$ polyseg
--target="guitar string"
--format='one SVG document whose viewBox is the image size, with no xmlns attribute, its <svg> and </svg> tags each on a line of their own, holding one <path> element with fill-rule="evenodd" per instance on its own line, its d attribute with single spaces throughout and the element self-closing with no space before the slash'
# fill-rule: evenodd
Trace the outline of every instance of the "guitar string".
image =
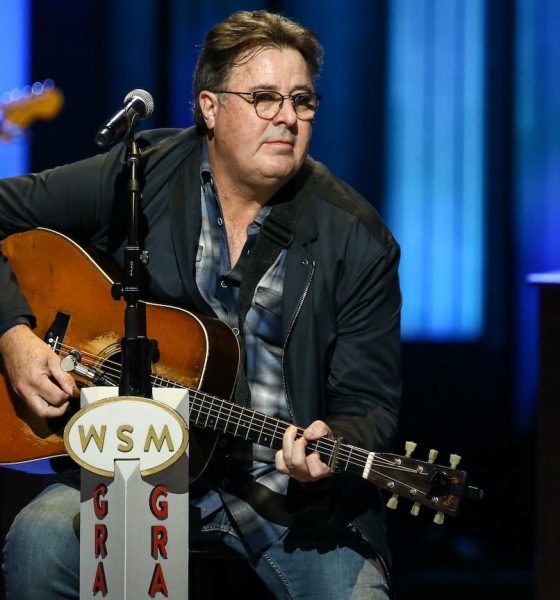
<svg viewBox="0 0 560 600">
<path fill-rule="evenodd" d="M 256 411 L 252 411 L 250 421 L 244 414 L 243 407 L 186 386 L 153 373 L 151 378 L 162 387 L 176 387 L 189 390 L 190 394 L 199 401 L 209 406 L 206 422 L 214 417 L 218 423 L 221 419 L 225 424 L 225 433 L 234 433 L 227 430 L 227 425 L 232 422 L 232 416 L 237 418 L 236 430 L 246 428 L 255 433 L 259 431 L 258 439 L 268 436 L 279 443 L 282 439 L 282 435 L 277 432 L 279 422 L 287 428 L 291 424 Z M 345 444 L 348 448 L 341 447 L 336 461 L 362 469 L 371 453 L 358 447 Z M 98 364 L 102 360 L 104 370 L 120 377 L 120 363 L 109 359 L 104 360 L 100 356 L 80 350 L 81 357 L 90 359 L 90 365 Z M 421 477 L 427 477 L 427 473 L 421 473 L 412 468 L 397 464 L 386 458 L 375 455 L 374 462 L 392 468 L 396 471 L 403 471 L 416 474 Z M 322 438 L 314 441 L 311 449 L 327 455 L 332 455 L 336 442 L 327 438 Z M 222 409 L 214 406 L 215 402 L 228 404 L 230 417 L 221 416 Z M 55 345 L 69 354 L 74 348 L 57 341 Z M 304 430 L 298 426 L 298 434 L 302 434 Z M 278 423 L 274 426 L 268 420 L 273 420 Z M 213 426 L 203 425 L 208 429 Z M 201 407 L 198 411 L 200 417 Z M 196 411 L 196 407 L 191 407 Z"/>
<path fill-rule="evenodd" d="M 428 493 L 419 488 L 419 486 L 413 486 L 400 481 L 396 476 L 392 476 L 385 472 L 379 471 L 379 467 L 382 466 L 395 472 L 403 472 L 412 473 L 421 477 L 427 477 L 427 474 L 420 473 L 416 470 L 398 465 L 391 461 L 375 454 L 367 480 L 371 480 L 374 474 L 389 487 L 389 483 L 397 484 L 408 490 L 407 497 L 419 501 L 424 498 L 428 498 Z M 338 457 L 344 457 L 346 453 L 346 461 L 347 469 L 350 465 L 358 467 L 361 471 L 365 466 L 370 453 L 362 449 L 350 445 L 348 452 L 342 449 Z M 190 390 L 196 398 L 197 395 L 204 403 L 210 404 L 210 412 L 214 409 L 214 417 L 218 422 L 221 418 L 227 423 L 231 422 L 229 416 L 227 419 L 220 416 L 220 409 L 215 409 L 211 400 L 208 400 L 206 395 L 195 390 Z M 321 440 L 317 440 L 318 445 L 327 446 L 327 450 L 323 453 L 332 455 L 336 441 L 323 438 L 325 444 L 320 444 Z M 244 408 L 233 404 L 232 410 L 236 410 L 240 413 L 237 425 L 233 422 L 237 430 L 240 426 Z M 359 462 L 356 460 L 349 460 L 353 450 L 361 453 L 366 456 Z M 422 503 L 431 508 L 437 508 L 438 504 L 427 500 Z M 267 416 L 260 413 L 255 413 L 259 416 L 264 417 L 263 430 L 266 423 Z M 251 421 L 245 420 L 245 426 L 249 429 L 251 426 Z M 274 439 L 278 439 L 275 430 L 271 435 Z M 301 434 L 304 430 L 298 426 L 298 432 Z M 288 422 L 278 421 L 288 427 Z M 395 491 L 388 487 L 387 492 Z M 218 402 L 222 402 L 220 398 L 215 398 Z M 206 423 L 210 417 L 206 414 Z M 410 493 L 413 488 L 415 493 Z M 403 496 L 403 490 L 399 493 Z M 198 409 L 199 415 L 202 410 Z M 262 434 L 259 434 L 259 440 Z"/>
<path fill-rule="evenodd" d="M 206 424 L 209 419 L 215 418 L 218 424 L 221 419 L 225 424 L 225 433 L 232 433 L 227 430 L 228 424 L 232 423 L 231 413 L 237 411 L 237 422 L 235 429 L 246 427 L 249 433 L 252 429 L 255 434 L 259 429 L 258 440 L 267 435 L 279 443 L 283 436 L 278 434 L 278 423 L 287 427 L 291 424 L 256 411 L 251 411 L 251 417 L 248 421 L 244 415 L 244 408 L 222 399 L 188 387 L 153 373 L 150 377 L 162 387 L 171 387 L 188 389 L 190 395 L 201 403 L 209 406 L 206 416 Z M 420 477 L 427 477 L 427 473 L 421 473 L 414 469 L 396 463 L 376 454 L 373 459 L 370 474 L 375 475 L 388 484 L 392 482 L 407 488 L 416 490 L 413 498 L 420 496 L 428 498 L 428 493 L 418 488 L 402 482 L 397 478 L 375 468 L 381 464 L 386 468 L 390 468 L 394 471 L 412 473 Z M 362 470 L 365 465 L 370 453 L 361 448 L 345 444 L 348 448 L 342 447 L 337 457 L 337 464 L 342 458 L 347 467 L 352 466 Z M 103 360 L 101 356 L 81 351 L 82 357 L 88 357 L 90 365 L 98 364 L 101 360 L 105 371 L 111 371 L 113 375 L 120 377 L 120 363 L 109 359 Z M 311 449 L 327 455 L 332 455 L 336 441 L 322 438 L 313 442 Z M 230 413 L 230 417 L 221 416 L 222 408 L 215 409 L 215 402 L 222 404 L 227 402 Z M 57 341 L 58 346 L 69 354 L 74 348 Z M 203 408 L 192 405 L 192 410 L 200 415 Z M 437 508 L 437 504 L 430 500 L 429 508 Z M 272 430 L 268 419 L 274 420 L 276 424 Z M 301 436 L 304 429 L 297 427 L 298 432 Z M 253 426 L 256 417 L 256 423 L 261 427 Z M 350 461 L 351 454 L 364 456 L 354 456 Z M 449 494 L 443 496 L 448 499 Z"/>
<path fill-rule="evenodd" d="M 422 490 L 417 484 L 416 486 L 400 481 L 396 476 L 392 476 L 385 472 L 379 471 L 379 467 L 383 466 L 393 472 L 404 472 L 411 473 L 421 478 L 427 478 L 428 474 L 419 472 L 415 469 L 401 465 L 397 465 L 392 461 L 376 456 L 372 465 L 370 472 L 371 475 L 375 475 L 387 484 L 391 482 L 399 485 L 408 490 L 407 496 L 412 499 L 419 500 L 419 497 L 425 498 L 429 498 L 429 492 Z M 360 462 L 347 460 L 345 464 L 359 467 L 360 470 L 365 466 L 366 460 Z M 332 454 L 333 447 L 336 443 L 332 440 L 326 440 L 328 447 L 328 453 Z M 352 446 L 347 454 L 350 456 L 352 450 L 360 451 L 367 456 L 369 456 L 369 452 Z M 425 505 L 436 509 L 439 503 L 435 503 L 430 499 Z M 220 414 L 218 410 L 216 419 L 220 420 Z M 391 492 L 396 490 L 389 488 L 387 491 Z M 399 495 L 404 495 L 402 490 Z M 370 475 L 366 479 L 371 480 Z M 448 494 L 442 496 L 447 498 Z M 283 422 L 287 427 L 288 423 Z M 244 407 L 239 407 L 242 411 Z M 298 431 L 303 431 L 300 427 Z M 411 493 L 412 489 L 415 492 Z M 194 390 L 192 391 L 197 394 Z"/>
<path fill-rule="evenodd" d="M 263 438 L 271 438 L 277 442 L 281 442 L 283 433 L 290 423 L 253 411 L 247 416 L 243 407 L 230 403 L 225 412 L 230 415 L 222 415 L 222 409 L 214 406 L 213 399 L 221 403 L 221 399 L 217 398 L 209 399 L 207 395 L 194 390 L 190 390 L 193 397 L 202 403 L 201 407 L 192 406 L 193 412 L 198 412 L 195 423 L 207 428 L 212 428 L 212 421 L 218 423 L 222 421 L 225 425 L 225 432 L 242 437 L 243 429 L 247 429 L 247 435 L 251 431 L 256 434 L 257 444 Z M 364 468 L 370 453 L 360 448 L 346 444 L 340 449 L 337 459 L 337 464 Z M 337 442 L 324 437 L 310 443 L 309 450 L 317 451 L 325 455 L 332 456 Z M 375 455 L 374 461 L 378 464 L 383 464 L 401 471 L 416 472 L 412 469 L 396 465 L 389 460 Z M 303 428 L 298 427 L 297 431 L 300 437 L 303 433 Z M 200 424 L 200 414 L 205 418 L 204 424 Z M 283 426 L 284 430 L 278 431 L 279 425 Z M 204 407 L 206 412 L 201 412 Z"/>
<path fill-rule="evenodd" d="M 231 415 L 227 418 L 221 415 L 222 408 L 214 408 L 215 402 L 224 403 L 222 399 L 190 388 L 190 393 L 198 400 L 209 405 L 209 411 L 206 422 L 212 418 L 225 422 L 225 433 L 233 433 L 227 429 L 227 424 L 232 423 L 232 416 L 237 416 L 236 429 L 246 427 L 251 431 L 251 426 L 257 416 L 256 425 L 252 427 L 253 432 L 260 430 L 259 439 L 267 435 L 277 441 L 281 441 L 281 435 L 279 436 L 271 429 L 272 425 L 266 422 L 268 418 L 283 424 L 287 428 L 290 424 L 261 413 L 251 410 L 251 420 L 247 421 L 243 413 L 243 408 L 230 402 L 230 413 L 237 411 L 238 415 Z M 352 466 L 363 468 L 369 456 L 369 452 L 358 447 L 347 445 L 348 449 L 343 447 L 339 453 L 338 460 Z M 335 441 L 323 438 L 315 441 L 313 450 L 329 455 L 334 452 Z M 374 461 L 397 470 L 424 475 L 411 468 L 402 466 L 382 457 L 375 456 Z M 162 387 L 175 387 L 186 388 L 182 384 L 169 380 L 157 375 L 152 375 L 152 379 L 163 384 Z M 113 375 L 120 375 L 120 364 L 109 359 L 103 362 L 103 366 L 109 365 Z M 81 352 L 82 357 L 89 357 L 92 363 L 98 363 L 102 358 L 91 353 Z M 66 350 L 71 347 L 59 342 L 56 344 Z M 361 460 L 348 460 L 352 454 L 357 455 L 353 458 Z M 304 429 L 298 428 L 300 436 Z M 206 428 L 212 427 L 205 424 Z M 276 424 L 274 431 L 278 428 Z"/>
</svg>

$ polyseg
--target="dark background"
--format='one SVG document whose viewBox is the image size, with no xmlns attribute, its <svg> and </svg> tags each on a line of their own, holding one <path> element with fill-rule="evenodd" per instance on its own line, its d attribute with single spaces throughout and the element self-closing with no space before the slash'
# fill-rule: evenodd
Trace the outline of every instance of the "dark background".
<svg viewBox="0 0 560 600">
<path fill-rule="evenodd" d="M 487 250 L 484 332 L 474 341 L 405 341 L 403 345 L 403 406 L 398 453 L 407 438 L 418 442 L 417 458 L 424 458 L 432 446 L 440 450 L 441 463 L 451 451 L 461 454 L 472 483 L 485 489 L 484 502 L 464 505 L 459 516 L 440 527 L 433 524 L 427 510 L 417 518 L 410 516 L 405 501 L 390 518 L 396 598 L 530 598 L 533 590 L 535 545 L 534 532 L 535 443 L 532 405 L 520 423 L 516 389 L 519 301 L 515 293 L 519 265 L 516 261 L 514 108 L 516 8 L 520 3 L 496 0 L 486 3 L 486 33 L 490 51 L 485 58 L 487 108 L 485 181 Z M 66 97 L 65 107 L 56 121 L 36 123 L 31 133 L 31 170 L 36 171 L 97 153 L 92 139 L 100 123 L 122 103 L 122 99 L 131 88 L 149 89 L 156 100 L 156 110 L 145 127 L 190 125 L 190 83 L 197 49 L 207 28 L 238 8 L 265 8 L 282 11 L 321 32 L 329 33 L 323 85 L 332 96 L 321 108 L 312 153 L 369 198 L 383 216 L 386 169 L 384 150 L 387 136 L 385 106 L 387 29 L 390 1 L 349 3 L 357 20 L 367 19 L 368 33 L 355 66 L 354 84 L 368 100 L 367 118 L 350 121 L 348 92 L 336 84 L 342 72 L 329 69 L 329 60 L 336 61 L 336 30 L 320 3 L 262 2 L 158 2 L 60 1 L 35 0 L 32 4 L 32 80 L 53 78 Z M 0 469 L 3 535 L 20 503 L 39 488 L 42 478 Z M 348 138 L 336 144 L 330 132 L 346 128 Z M 341 154 L 351 153 L 351 161 L 341 161 Z"/>
</svg>

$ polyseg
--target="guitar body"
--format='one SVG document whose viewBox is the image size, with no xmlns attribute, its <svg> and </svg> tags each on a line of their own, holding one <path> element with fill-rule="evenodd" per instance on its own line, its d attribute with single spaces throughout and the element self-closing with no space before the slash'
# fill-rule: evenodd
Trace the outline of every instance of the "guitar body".
<svg viewBox="0 0 560 600">
<path fill-rule="evenodd" d="M 55 323 L 59 330 L 53 348 L 63 356 L 73 349 L 79 349 L 85 363 L 102 370 L 120 360 L 120 343 L 124 329 L 124 301 L 118 302 L 111 297 L 112 278 L 82 248 L 67 237 L 49 230 L 38 229 L 13 235 L 2 242 L 2 250 L 9 260 L 19 284 L 37 319 L 36 334 L 47 342 Z M 154 375 L 179 385 L 229 399 L 235 383 L 239 359 L 238 343 L 232 331 L 217 319 L 203 318 L 178 308 L 141 302 L 146 311 L 147 337 L 158 341 L 158 356 L 152 367 Z M 0 433 L 0 464 L 14 463 L 66 454 L 62 437 L 64 423 L 47 421 L 32 414 L 11 388 L 6 376 L 0 377 L 0 403 L 2 418 Z M 191 432 L 190 455 L 192 475 L 201 471 L 207 462 L 216 434 L 198 431 L 194 437 Z M 78 384 L 92 385 L 77 375 Z"/>
</svg>

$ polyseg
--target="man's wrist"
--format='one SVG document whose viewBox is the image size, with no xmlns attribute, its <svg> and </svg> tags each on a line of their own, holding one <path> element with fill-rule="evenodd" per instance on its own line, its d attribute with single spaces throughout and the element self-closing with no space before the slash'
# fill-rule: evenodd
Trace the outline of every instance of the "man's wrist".
<svg viewBox="0 0 560 600">
<path fill-rule="evenodd" d="M 17 325 L 24 324 L 31 328 L 30 320 L 26 317 L 22 316 L 18 316 L 8 320 L 0 324 L 0 337 L 10 329 Z"/>
</svg>

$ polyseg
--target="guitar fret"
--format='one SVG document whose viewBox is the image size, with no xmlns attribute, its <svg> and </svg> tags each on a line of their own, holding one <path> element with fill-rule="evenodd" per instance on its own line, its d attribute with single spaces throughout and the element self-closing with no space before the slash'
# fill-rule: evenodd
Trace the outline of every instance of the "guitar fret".
<svg viewBox="0 0 560 600">
<path fill-rule="evenodd" d="M 275 424 L 274 430 L 271 436 L 271 437 L 266 436 L 264 440 L 268 443 L 266 444 L 270 444 L 271 440 L 273 443 L 276 439 L 276 435 L 278 427 L 278 421 L 276 421 Z"/>
<path fill-rule="evenodd" d="M 348 470 L 350 465 L 350 460 L 353 449 L 353 446 L 349 446 L 348 445 L 349 449 L 346 459 L 346 465 L 344 470 Z"/>
<path fill-rule="evenodd" d="M 233 433 L 233 435 L 237 437 L 238 435 L 238 431 L 243 413 L 243 408 L 241 407 L 238 415 L 237 424 Z"/>
<path fill-rule="evenodd" d="M 265 439 L 267 442 L 267 444 L 271 445 L 275 442 L 277 437 L 277 433 L 279 422 L 280 421 L 276 420 L 274 430 L 270 438 L 265 438 Z"/>
<path fill-rule="evenodd" d="M 218 430 L 217 429 L 219 423 L 221 412 L 222 407 L 222 403 L 220 402 L 218 406 L 218 411 L 215 423 L 214 424 L 214 430 Z"/>
<path fill-rule="evenodd" d="M 341 445 L 342 438 L 339 437 L 332 445 L 332 451 L 330 452 L 330 456 L 328 461 L 328 465 L 331 470 L 335 472 L 337 465 L 339 452 Z"/>
<path fill-rule="evenodd" d="M 253 418 L 253 411 L 249 408 L 242 407 L 243 421 L 243 425 L 240 431 L 239 437 L 247 440 L 252 439 L 251 436 L 252 431 L 251 429 Z"/>
<path fill-rule="evenodd" d="M 209 422 L 214 430 L 219 423 L 220 405 L 220 401 L 213 398 L 211 406 L 211 413 L 209 418 Z"/>
<path fill-rule="evenodd" d="M 197 411 L 194 421 L 198 426 L 200 419 L 202 415 L 201 403 L 201 399 L 197 393 L 192 394 L 193 402 L 190 406 L 189 422 L 192 418 L 193 411 Z M 198 400 L 198 406 L 194 405 Z"/>
<path fill-rule="evenodd" d="M 263 418 L 261 426 L 256 442 L 257 444 L 261 444 L 262 432 L 263 434 L 264 427 L 266 423 L 266 418 L 267 417 Z"/>
<path fill-rule="evenodd" d="M 247 440 L 249 439 L 249 435 L 251 432 L 252 425 L 254 416 L 254 414 L 255 413 L 251 412 L 251 416 L 247 430 L 245 438 Z"/>
<path fill-rule="evenodd" d="M 231 421 L 234 408 L 233 406 L 229 406 L 227 411 L 227 415 L 224 419 L 224 424 L 223 431 L 226 433 L 231 433 L 232 431 L 232 425 Z"/>
<path fill-rule="evenodd" d="M 204 427 L 208 427 L 208 422 L 213 405 L 214 400 L 212 399 L 211 398 L 210 404 L 210 408 L 207 415 L 206 416 L 206 420 L 203 426 Z"/>
</svg>

